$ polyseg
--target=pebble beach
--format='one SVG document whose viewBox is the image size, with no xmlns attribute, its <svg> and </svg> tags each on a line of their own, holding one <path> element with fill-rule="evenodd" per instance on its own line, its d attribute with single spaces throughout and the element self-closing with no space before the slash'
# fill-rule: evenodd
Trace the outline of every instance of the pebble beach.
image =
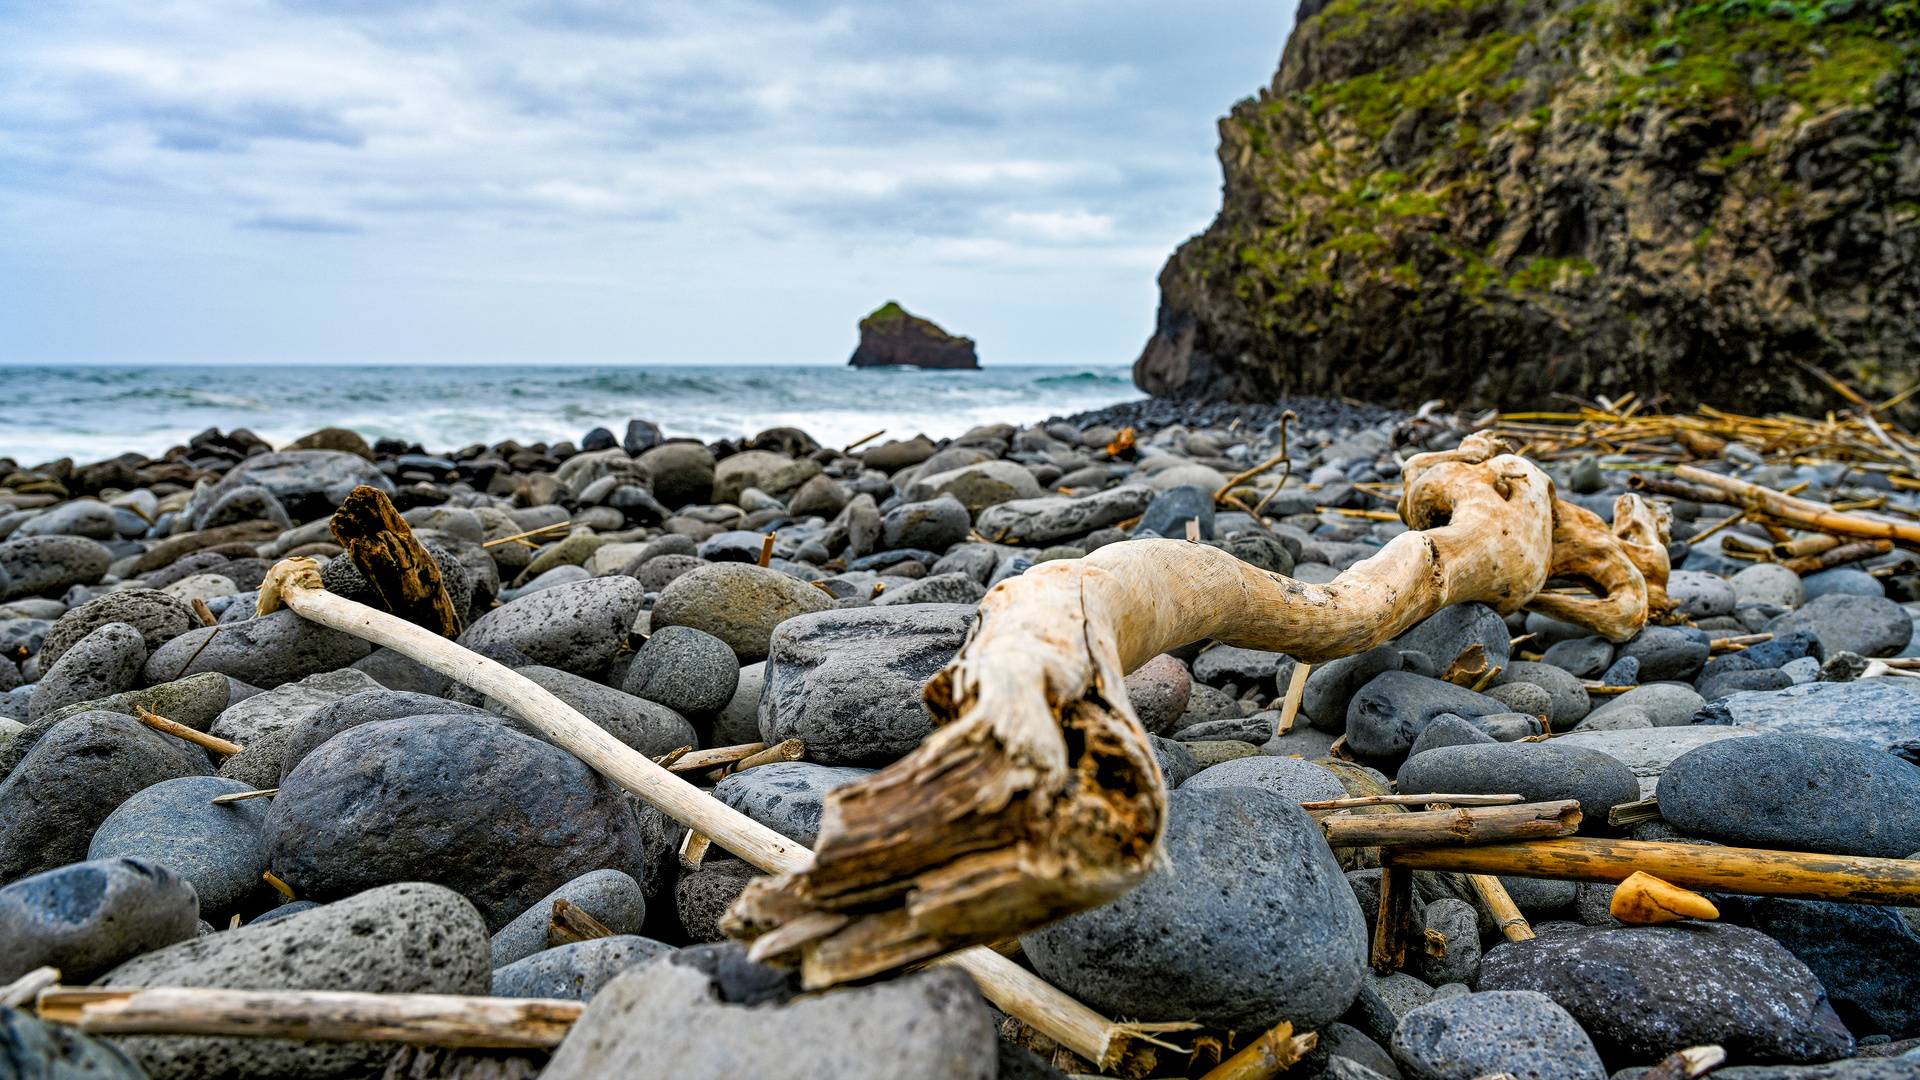
<svg viewBox="0 0 1920 1080">
<path fill-rule="evenodd" d="M 1406 458 L 1455 447 L 1487 420 L 1327 399 L 1196 407 L 1150 398 L 1024 424 L 985 422 L 943 437 L 897 431 L 858 443 L 800 422 L 719 438 L 658 413 L 548 441 L 432 446 L 331 426 L 273 443 L 245 428 L 209 429 L 160 453 L 0 463 L 0 986 L 51 965 L 65 986 L 334 990 L 586 1001 L 569 1041 L 548 1052 L 187 1035 L 86 1036 L 8 1008 L 0 1035 L 23 1076 L 134 1078 L 1057 1077 L 1101 1071 L 980 995 L 961 971 L 937 966 L 819 995 L 726 939 L 721 916 L 760 870 L 716 847 L 690 858 L 685 828 L 597 773 L 507 706 L 393 651 L 283 611 L 257 615 L 260 583 L 278 560 L 312 558 L 329 592 L 378 607 L 382 600 L 331 533 L 331 514 L 358 487 L 384 491 L 437 564 L 462 624 L 457 643 L 521 673 L 631 748 L 651 757 L 798 740 L 799 758 L 688 776 L 730 807 L 806 846 L 818 840 L 825 793 L 898 762 L 934 730 L 922 690 L 965 642 L 987 591 L 1039 565 L 1149 538 L 1189 539 L 1300 583 L 1327 584 L 1407 529 L 1395 511 Z M 1318 1040 L 1283 1076 L 1310 1080 L 1679 1080 L 1675 1052 L 1717 1046 L 1727 1080 L 1912 1080 L 1920 1075 L 1920 908 L 1707 891 L 1708 916 L 1626 922 L 1611 883 L 1500 877 L 1530 932 L 1518 938 L 1467 874 L 1414 871 L 1416 948 L 1395 971 L 1368 962 L 1384 884 L 1379 848 L 1334 847 L 1301 802 L 1450 792 L 1580 801 L 1580 836 L 1902 861 L 1920 859 L 1920 684 L 1897 661 L 1920 656 L 1920 558 L 1899 548 L 1808 571 L 1750 553 L 1782 539 L 1725 505 L 1664 498 L 1676 619 L 1617 643 L 1540 615 L 1455 603 L 1377 649 L 1312 667 L 1288 716 L 1294 658 L 1201 640 L 1153 658 L 1125 680 L 1170 790 L 1164 864 L 1130 893 L 1010 942 L 1013 960 L 1105 1017 L 1186 1026 L 1126 1075 L 1200 1078 L 1282 1021 Z M 1768 458 L 1735 443 L 1698 458 L 1699 467 L 1816 501 L 1920 513 L 1920 500 L 1876 471 Z M 1610 520 L 1632 477 L 1666 475 L 1628 456 L 1542 461 L 1560 496 Z M 549 924 L 563 898 L 600 930 L 561 944 Z M 1485 659 L 1470 686 L 1446 677 L 1468 655 Z M 168 734 L 142 717 L 155 714 L 219 743 Z"/>
</svg>

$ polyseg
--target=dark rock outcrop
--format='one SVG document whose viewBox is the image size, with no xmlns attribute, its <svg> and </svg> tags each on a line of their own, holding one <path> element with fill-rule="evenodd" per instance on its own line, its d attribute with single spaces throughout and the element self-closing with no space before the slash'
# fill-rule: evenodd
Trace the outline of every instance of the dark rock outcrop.
<svg viewBox="0 0 1920 1080">
<path fill-rule="evenodd" d="M 924 368 L 977 369 L 979 365 L 972 339 L 949 334 L 934 322 L 910 314 L 896 302 L 890 301 L 860 321 L 861 341 L 849 362 L 850 366 L 863 367 L 904 365 Z"/>
<path fill-rule="evenodd" d="M 1908 220 L 1920 189 L 1920 82 L 1906 58 L 1915 34 L 1902 9 L 1872 0 L 1740 0 L 1703 7 L 1672 0 L 1601 9 L 1569 1 L 1476 0 L 1440 6 L 1403 0 L 1334 0 L 1303 6 L 1273 83 L 1220 120 L 1224 207 L 1206 232 L 1182 245 L 1163 269 L 1157 329 L 1134 366 L 1135 383 L 1150 393 L 1207 400 L 1269 401 L 1280 395 L 1329 394 L 1407 405 L 1438 397 L 1459 408 L 1546 403 L 1555 392 L 1592 396 L 1656 386 L 1682 408 L 1701 402 L 1814 414 L 1840 404 L 1806 362 L 1853 381 L 1870 397 L 1898 392 L 1917 374 L 1909 344 L 1920 332 L 1920 246 Z"/>
</svg>

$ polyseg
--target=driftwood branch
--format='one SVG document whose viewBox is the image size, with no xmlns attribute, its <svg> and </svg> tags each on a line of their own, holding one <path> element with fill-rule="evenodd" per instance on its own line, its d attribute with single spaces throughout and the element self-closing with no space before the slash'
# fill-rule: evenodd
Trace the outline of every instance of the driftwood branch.
<svg viewBox="0 0 1920 1080">
<path fill-rule="evenodd" d="M 1315 663 L 1357 653 L 1389 640 L 1450 603 L 1484 601 L 1507 613 L 1528 605 L 1625 641 L 1665 599 L 1666 557 L 1658 514 L 1636 496 L 1623 496 L 1612 531 L 1589 511 L 1557 500 L 1545 473 L 1478 433 L 1452 451 L 1414 456 L 1405 466 L 1401 515 L 1412 528 L 1326 585 L 1312 585 L 1257 568 L 1215 548 L 1167 539 L 1109 545 L 1081 559 L 1047 562 L 998 586 L 985 598 L 971 640 L 927 688 L 927 702 L 940 728 L 911 754 L 877 775 L 828 794 L 815 864 L 806 871 L 752 882 L 723 925 L 741 938 L 775 934 L 813 987 L 864 977 L 963 945 L 1000 940 L 1114 898 L 1140 880 L 1156 863 L 1166 795 L 1153 755 L 1121 685 L 1124 673 L 1167 649 L 1210 637 Z M 1544 598 L 1539 591 L 1551 573 L 1593 581 L 1597 596 Z"/>
<path fill-rule="evenodd" d="M 546 935 L 547 948 L 553 948 L 584 941 L 613 936 L 613 932 L 590 914 L 564 898 L 556 898 L 553 904 Z"/>
<path fill-rule="evenodd" d="M 155 1034 L 263 1037 L 309 1040 L 390 1042 L 453 1047 L 548 1048 L 558 1046 L 586 1004 L 570 1000 L 286 990 L 260 991 L 190 988 L 113 989 L 109 990 L 54 988 L 39 993 L 39 1016 L 97 1034 Z"/>
<path fill-rule="evenodd" d="M 1530 940 L 1536 936 L 1529 923 L 1497 876 L 1482 874 L 1464 874 L 1470 886 L 1485 904 L 1503 935 L 1510 941 Z"/>
<path fill-rule="evenodd" d="M 439 565 L 423 547 L 385 493 L 369 485 L 355 488 L 332 517 L 331 530 L 353 563 L 389 610 L 410 623 L 432 628 L 447 638 L 460 634 L 463 620 L 446 591 Z"/>
<path fill-rule="evenodd" d="M 1422 795 L 1387 795 L 1361 796 L 1299 803 L 1306 810 L 1332 810 L 1350 807 L 1377 805 L 1426 805 L 1442 803 L 1458 806 L 1498 806 L 1524 803 L 1524 796 L 1515 794 L 1480 795 L 1474 794 L 1426 794 Z"/>
<path fill-rule="evenodd" d="M 1372 847 L 1409 844 L 1458 845 L 1504 843 L 1510 841 L 1570 836 L 1578 829 L 1582 816 L 1577 800 L 1379 815 L 1330 815 L 1319 822 L 1331 847 Z"/>
<path fill-rule="evenodd" d="M 619 741 L 526 677 L 408 621 L 324 591 L 312 560 L 292 559 L 273 566 L 262 586 L 258 609 L 264 615 L 285 605 L 304 618 L 390 648 L 508 705 L 590 766 L 691 829 L 711 838 L 758 868 L 775 873 L 802 870 L 813 857 L 807 849 L 725 805 Z M 972 948 L 943 959 L 967 971 L 994 1005 L 1098 1065 L 1112 1066 L 1128 1053 L 1137 1030 L 1105 1019 L 1006 958 L 983 948 Z"/>
<path fill-rule="evenodd" d="M 159 731 L 195 744 L 219 754 L 230 756 L 241 753 L 244 747 L 226 740 L 204 733 L 158 715 L 142 707 L 137 718 L 140 722 Z"/>
<path fill-rule="evenodd" d="M 1602 839 L 1570 838 L 1511 844 L 1476 846 L 1383 848 L 1382 863 L 1416 869 L 1596 882 L 1620 882 L 1639 871 L 1685 889 L 1827 901 L 1920 906 L 1920 862 L 1782 851 Z"/>
<path fill-rule="evenodd" d="M 1655 479 L 1637 475 L 1628 479 L 1629 488 L 1701 502 L 1722 503 L 1740 507 L 1749 514 L 1761 515 L 1795 528 L 1858 540 L 1886 539 L 1906 548 L 1920 548 L 1920 524 L 1877 520 L 1837 511 L 1824 504 L 1798 498 L 1752 483 L 1683 464 L 1674 470 L 1674 480 Z"/>
<path fill-rule="evenodd" d="M 1412 902 L 1414 891 L 1412 871 L 1404 867 L 1386 866 L 1381 874 L 1379 908 L 1370 951 L 1370 963 L 1377 973 L 1384 976 L 1403 966 L 1412 936 Z"/>
<path fill-rule="evenodd" d="M 1270 1080 L 1286 1071 L 1317 1047 L 1318 1037 L 1314 1031 L 1295 1036 L 1291 1022 L 1282 1022 L 1203 1076 L 1200 1080 Z"/>
</svg>

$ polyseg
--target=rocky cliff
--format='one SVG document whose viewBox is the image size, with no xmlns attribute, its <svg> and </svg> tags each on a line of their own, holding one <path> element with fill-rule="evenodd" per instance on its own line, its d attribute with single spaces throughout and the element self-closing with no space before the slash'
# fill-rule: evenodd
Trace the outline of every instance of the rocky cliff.
<svg viewBox="0 0 1920 1080">
<path fill-rule="evenodd" d="M 926 368 L 977 369 L 979 365 L 972 339 L 950 334 L 932 321 L 910 314 L 896 302 L 889 301 L 860 321 L 861 341 L 849 362 L 850 366 L 861 367 L 902 365 Z"/>
<path fill-rule="evenodd" d="M 1842 405 L 1808 364 L 1887 397 L 1920 379 L 1920 74 L 1916 74 L 1916 4 L 1907 0 L 1599 0 L 1306 0 L 1272 85 L 1220 121 L 1224 206 L 1209 230 L 1184 244 L 1163 268 L 1157 330 L 1133 369 L 1147 392 L 1222 401 L 1316 392 L 1405 404 L 1441 397 L 1457 407 L 1563 404 L 1553 394 L 1667 393 L 1672 403 L 1814 410 Z"/>
</svg>

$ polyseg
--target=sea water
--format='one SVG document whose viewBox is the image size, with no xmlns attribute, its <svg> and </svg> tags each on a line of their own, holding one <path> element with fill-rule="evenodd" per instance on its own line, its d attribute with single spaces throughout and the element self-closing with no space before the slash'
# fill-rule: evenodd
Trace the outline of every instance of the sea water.
<svg viewBox="0 0 1920 1080">
<path fill-rule="evenodd" d="M 1139 398 L 1125 366 L 995 366 L 969 372 L 809 365 L 335 365 L 0 366 L 0 454 L 30 464 L 67 455 L 82 463 L 133 451 L 152 457 L 208 428 L 246 428 L 277 446 L 326 425 L 351 428 L 370 440 L 394 436 L 439 452 L 512 438 L 523 443 L 577 441 L 591 428 L 604 426 L 620 437 L 631 418 L 650 419 L 671 436 L 736 439 L 775 426 L 799 426 L 824 444 L 844 445 L 880 429 L 901 439 L 921 431 L 935 438 L 958 435 L 978 423 L 1023 424 Z"/>
</svg>

